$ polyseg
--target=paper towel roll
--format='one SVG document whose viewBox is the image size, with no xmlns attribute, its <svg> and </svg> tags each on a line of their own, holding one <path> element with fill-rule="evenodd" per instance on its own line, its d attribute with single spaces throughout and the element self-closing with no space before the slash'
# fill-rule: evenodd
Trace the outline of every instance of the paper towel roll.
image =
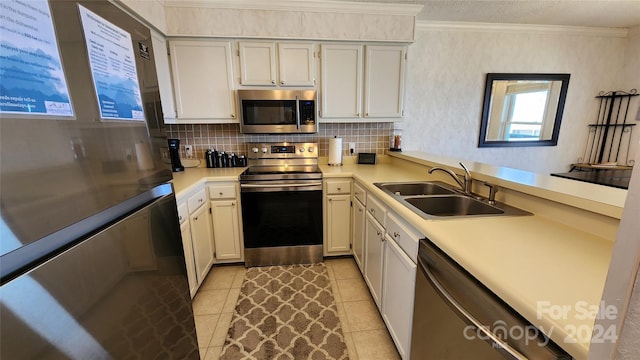
<svg viewBox="0 0 640 360">
<path fill-rule="evenodd" d="M 328 164 L 332 166 L 338 166 L 342 165 L 342 139 L 335 137 L 330 139 L 329 140 L 329 147 Z"/>
<path fill-rule="evenodd" d="M 138 170 L 143 171 L 147 170 L 151 170 L 155 167 L 150 153 L 149 146 L 144 142 L 136 143 L 135 146 L 137 160 L 138 166 Z"/>
</svg>

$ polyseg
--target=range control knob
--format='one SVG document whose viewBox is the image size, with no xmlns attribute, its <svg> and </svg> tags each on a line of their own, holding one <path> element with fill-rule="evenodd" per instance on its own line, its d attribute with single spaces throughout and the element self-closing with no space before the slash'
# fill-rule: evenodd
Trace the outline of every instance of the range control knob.
<svg viewBox="0 0 640 360">
<path fill-rule="evenodd" d="M 309 153 L 313 153 L 315 149 L 313 148 L 315 147 L 310 147 L 307 149 Z"/>
<path fill-rule="evenodd" d="M 300 147 L 299 150 L 300 153 L 304 153 L 305 152 L 305 148 L 304 147 Z"/>
<path fill-rule="evenodd" d="M 258 153 L 259 151 L 260 150 L 256 147 L 254 147 L 251 149 L 253 153 Z"/>
<path fill-rule="evenodd" d="M 268 150 L 266 147 L 264 147 L 261 149 L 262 153 L 265 153 L 266 154 Z"/>
</svg>

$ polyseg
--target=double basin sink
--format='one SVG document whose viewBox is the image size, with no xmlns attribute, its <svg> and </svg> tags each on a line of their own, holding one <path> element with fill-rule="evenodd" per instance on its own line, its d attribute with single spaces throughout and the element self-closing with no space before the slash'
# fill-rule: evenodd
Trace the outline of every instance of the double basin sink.
<svg viewBox="0 0 640 360">
<path fill-rule="evenodd" d="M 426 219 L 434 218 L 473 217 L 480 216 L 531 215 L 527 212 L 504 204 L 489 204 L 488 202 L 463 193 L 442 182 L 434 181 L 421 181 L 417 182 L 403 182 L 375 183 L 373 184 L 395 198 L 416 213 Z"/>
</svg>

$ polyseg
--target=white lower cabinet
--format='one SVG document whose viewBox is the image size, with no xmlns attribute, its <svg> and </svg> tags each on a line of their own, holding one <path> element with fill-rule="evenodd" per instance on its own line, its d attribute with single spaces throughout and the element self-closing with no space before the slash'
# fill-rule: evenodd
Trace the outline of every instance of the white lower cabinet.
<svg viewBox="0 0 640 360">
<path fill-rule="evenodd" d="M 185 257 L 185 262 L 187 273 L 190 294 L 193 299 L 197 291 L 199 285 L 197 279 L 194 256 L 192 243 L 192 239 L 190 223 L 187 219 L 186 221 L 182 222 L 180 226 L 182 240 Z"/>
<path fill-rule="evenodd" d="M 240 260 L 242 254 L 240 244 L 240 239 L 239 218 L 237 208 L 238 200 L 217 200 L 211 202 L 213 230 L 214 234 L 215 252 L 215 256 L 217 260 Z"/>
<path fill-rule="evenodd" d="M 213 263 L 214 257 L 214 250 L 212 238 L 211 223 L 209 219 L 210 213 L 210 208 L 206 199 L 204 186 L 195 190 L 189 195 L 187 199 L 177 199 L 178 216 L 180 224 L 181 234 L 185 258 L 185 262 L 191 297 L 193 297 L 209 271 Z"/>
<path fill-rule="evenodd" d="M 362 272 L 366 283 L 402 359 L 408 359 L 410 354 L 414 299 L 418 242 L 421 235 L 377 198 L 366 192 L 363 187 L 355 182 L 354 186 L 353 217 L 353 251 L 354 257 Z M 362 221 L 364 230 L 358 230 Z M 358 239 L 364 239 L 363 243 Z"/>
<path fill-rule="evenodd" d="M 384 252 L 382 304 L 381 314 L 386 325 L 399 353 L 403 359 L 408 359 L 410 351 L 411 332 L 413 315 L 414 293 L 416 270 L 416 264 L 412 261 L 392 238 L 387 233 L 386 238 Z"/>
<path fill-rule="evenodd" d="M 241 212 L 240 207 L 240 202 L 237 197 L 239 192 L 239 183 L 213 183 L 208 186 L 211 210 L 211 218 L 213 230 L 213 238 L 215 246 L 215 258 L 216 262 L 237 262 L 243 260 L 243 241 L 240 217 Z"/>
<path fill-rule="evenodd" d="M 366 259 L 364 277 L 374 300 L 380 310 L 382 303 L 382 294 L 383 280 L 382 276 L 384 256 L 384 228 L 377 221 L 371 213 L 367 213 L 366 218 L 366 226 L 365 235 L 366 239 L 365 254 Z"/>
<path fill-rule="evenodd" d="M 361 271 L 364 271 L 365 261 L 365 232 L 366 210 L 365 206 L 356 199 L 353 201 L 352 212 L 352 249 L 354 258 Z"/>
<path fill-rule="evenodd" d="M 214 250 L 211 235 L 211 223 L 209 220 L 209 206 L 203 205 L 190 215 L 191 235 L 193 248 L 196 273 L 198 283 L 201 284 L 208 273 L 213 263 L 214 257 Z"/>
<path fill-rule="evenodd" d="M 324 186 L 325 195 L 324 208 L 325 223 L 324 230 L 324 242 L 323 251 L 325 256 L 344 255 L 351 253 L 351 189 L 351 179 L 336 179 L 325 181 Z"/>
</svg>

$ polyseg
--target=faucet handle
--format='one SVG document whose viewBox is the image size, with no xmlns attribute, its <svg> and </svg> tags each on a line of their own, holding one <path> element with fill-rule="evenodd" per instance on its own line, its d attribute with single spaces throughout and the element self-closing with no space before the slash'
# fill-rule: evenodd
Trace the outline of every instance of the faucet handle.
<svg viewBox="0 0 640 360">
<path fill-rule="evenodd" d="M 488 202 L 489 204 L 494 205 L 495 203 L 495 196 L 499 189 L 496 185 L 491 184 L 485 181 L 484 184 L 485 186 L 489 187 L 489 191 Z"/>
</svg>

